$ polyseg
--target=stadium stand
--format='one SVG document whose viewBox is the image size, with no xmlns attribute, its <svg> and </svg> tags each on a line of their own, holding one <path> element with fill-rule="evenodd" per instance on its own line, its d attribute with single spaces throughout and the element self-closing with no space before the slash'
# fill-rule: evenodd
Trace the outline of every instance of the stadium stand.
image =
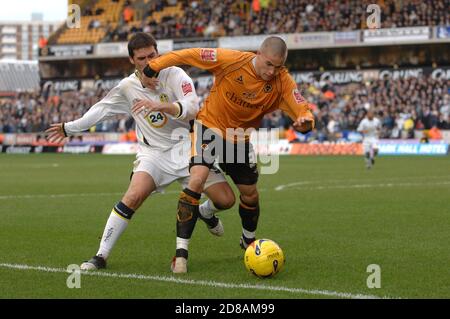
<svg viewBox="0 0 450 319">
<path fill-rule="evenodd" d="M 109 0 L 98 0 L 98 2 L 93 5 L 91 0 L 88 4 L 83 7 L 83 11 L 81 17 L 81 21 L 80 28 L 69 28 L 65 25 L 62 26 L 63 30 L 57 38 L 56 43 L 58 44 L 81 43 L 95 43 L 99 42 L 104 38 L 106 33 L 109 28 L 115 28 L 118 23 L 120 14 L 125 3 L 125 0 L 119 0 L 115 1 Z"/>
<path fill-rule="evenodd" d="M 434 127 L 441 129 L 450 129 L 450 101 L 448 81 L 424 76 L 417 79 L 400 79 L 387 83 L 381 80 L 355 84 L 337 85 L 327 84 L 322 87 L 316 83 L 299 85 L 304 95 L 312 104 L 317 123 L 317 128 L 309 138 L 321 141 L 335 141 L 347 132 L 355 130 L 359 122 L 364 116 L 369 105 L 374 107 L 383 124 L 382 138 L 406 138 L 411 137 L 411 130 L 418 129 L 430 129 Z M 34 132 L 41 132 L 52 123 L 64 121 L 70 121 L 79 117 L 106 94 L 103 89 L 95 90 L 82 90 L 78 92 L 67 92 L 49 96 L 47 100 L 38 93 L 24 93 L 15 98 L 5 100 L 0 103 L 0 132 L 7 133 Z M 116 131 L 125 132 L 132 129 L 133 123 L 130 118 L 121 118 L 117 120 L 107 121 L 94 129 L 99 132 L 112 132 Z M 265 128 L 275 128 L 288 129 L 291 123 L 290 119 L 285 116 L 279 111 L 266 115 L 261 124 Z M 197 88 L 203 100 L 206 96 L 207 88 Z"/>
<path fill-rule="evenodd" d="M 450 24 L 450 0 L 432 0 L 428 1 L 408 0 L 399 1 L 387 0 L 372 1 L 364 0 L 337 1 L 321 0 L 313 2 L 304 0 L 215 1 L 127 0 L 73 0 L 82 7 L 81 29 L 70 29 L 65 25 L 50 37 L 47 45 L 70 44 L 94 44 L 102 42 L 127 41 L 130 34 L 137 31 L 150 32 L 159 39 L 210 39 L 215 37 L 283 33 L 298 33 L 318 31 L 345 31 L 365 29 L 366 14 L 365 7 L 375 1 L 382 9 L 382 27 L 395 28 L 413 26 L 446 26 Z M 383 124 L 382 138 L 409 138 L 413 129 L 450 129 L 450 112 L 449 81 L 444 78 L 438 79 L 425 74 L 414 78 L 363 81 L 343 84 L 314 81 L 310 83 L 298 82 L 303 95 L 310 101 L 316 117 L 317 129 L 307 137 L 308 140 L 335 141 L 355 129 L 368 107 L 374 107 Z M 51 123 L 71 120 L 79 117 L 106 93 L 101 89 L 72 89 L 75 91 L 42 88 L 40 93 L 36 87 L 39 82 L 38 69 L 33 69 L 27 83 L 18 83 L 16 67 L 1 65 L 0 91 L 27 91 L 11 98 L 0 99 L 0 133 L 41 132 Z M 330 63 L 339 68 L 353 68 L 419 66 L 434 68 L 449 57 L 444 53 L 440 54 L 443 60 L 435 60 L 436 53 L 430 58 L 427 53 L 441 50 L 437 46 L 431 51 L 424 45 L 399 51 L 398 47 L 376 47 L 354 48 L 362 53 L 351 58 L 363 57 L 363 61 L 354 62 L 342 52 L 339 59 L 330 59 Z M 122 62 L 118 60 L 96 64 L 95 60 L 83 61 L 56 61 L 53 73 L 48 77 L 71 81 L 70 75 L 79 69 L 78 78 L 119 77 L 129 65 L 125 56 Z M 302 57 L 290 63 L 292 70 L 322 69 L 325 52 L 311 51 L 308 56 L 302 49 Z M 289 129 L 291 121 L 279 111 L 265 116 L 261 124 L 265 128 L 280 128 Z M 128 132 L 134 123 L 128 118 L 122 118 L 116 121 L 108 121 L 94 129 L 101 132 L 117 131 Z M 203 100 L 208 92 L 208 86 L 197 85 L 197 91 Z M 41 72 L 45 71 L 48 66 L 44 63 L 40 63 Z M 336 50 L 327 56 L 334 58 Z M 190 73 L 194 77 L 200 74 Z"/>
<path fill-rule="evenodd" d="M 322 0 L 313 2 L 305 0 L 268 0 L 250 1 L 214 0 L 208 1 L 114 0 L 100 0 L 96 1 L 77 1 L 84 4 L 80 29 L 70 29 L 64 25 L 51 44 L 90 43 L 117 41 L 126 41 L 130 33 L 138 31 L 150 32 L 158 39 L 172 38 L 234 36 L 247 35 L 325 31 L 348 31 L 366 28 L 365 9 L 370 3 L 377 3 L 382 8 L 381 28 L 390 28 L 416 26 L 440 26 L 448 25 L 450 21 L 450 0 L 432 0 L 428 1 L 408 0 L 399 1 L 389 0 L 362 0 L 340 1 Z"/>
</svg>

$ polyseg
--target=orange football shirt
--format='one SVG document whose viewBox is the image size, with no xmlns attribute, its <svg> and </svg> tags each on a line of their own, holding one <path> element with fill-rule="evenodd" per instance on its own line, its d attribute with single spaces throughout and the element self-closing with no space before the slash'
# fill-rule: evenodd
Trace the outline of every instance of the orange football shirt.
<svg viewBox="0 0 450 319">
<path fill-rule="evenodd" d="M 294 80 L 290 75 L 286 68 L 282 68 L 281 72 L 270 81 L 266 81 L 257 76 L 252 60 L 257 54 L 227 49 L 193 48 L 169 52 L 149 62 L 150 67 L 157 72 L 170 66 L 179 65 L 190 65 L 212 72 L 215 76 L 215 82 L 196 119 L 207 127 L 213 129 L 217 128 L 224 137 L 227 128 L 258 128 L 264 115 L 279 108 L 287 114 L 294 122 L 300 115 L 314 119 L 307 102 L 301 95 Z M 238 61 L 247 61 L 243 65 Z"/>
</svg>

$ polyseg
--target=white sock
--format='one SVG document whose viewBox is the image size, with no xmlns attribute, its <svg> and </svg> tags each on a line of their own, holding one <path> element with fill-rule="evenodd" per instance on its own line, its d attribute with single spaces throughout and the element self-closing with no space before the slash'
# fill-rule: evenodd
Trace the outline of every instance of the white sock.
<svg viewBox="0 0 450 319">
<path fill-rule="evenodd" d="M 254 238 L 256 238 L 255 235 L 256 237 L 256 233 L 255 232 L 251 232 L 243 228 L 242 231 L 244 236 L 249 239 Z"/>
<path fill-rule="evenodd" d="M 117 241 L 128 225 L 128 220 L 120 216 L 116 212 L 112 211 L 107 221 L 100 244 L 99 250 L 96 255 L 101 256 L 105 259 L 107 259 L 112 249 Z"/>
<path fill-rule="evenodd" d="M 200 214 L 205 218 L 208 219 L 212 217 L 215 212 L 220 211 L 214 205 L 214 204 L 209 198 L 208 200 L 201 204 L 199 207 Z"/>
<path fill-rule="evenodd" d="M 366 165 L 370 166 L 369 165 L 371 164 L 371 160 L 370 153 L 366 153 L 365 156 L 365 161 Z"/>
<path fill-rule="evenodd" d="M 186 239 L 178 237 L 176 239 L 176 249 L 183 249 L 187 251 L 188 250 L 189 240 L 190 239 Z"/>
</svg>

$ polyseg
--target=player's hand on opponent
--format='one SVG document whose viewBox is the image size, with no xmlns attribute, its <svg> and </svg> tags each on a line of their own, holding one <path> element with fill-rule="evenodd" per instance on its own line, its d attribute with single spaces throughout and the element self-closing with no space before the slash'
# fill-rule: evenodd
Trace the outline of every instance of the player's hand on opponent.
<svg viewBox="0 0 450 319">
<path fill-rule="evenodd" d="M 64 123 L 54 123 L 56 124 L 51 124 L 49 128 L 44 132 L 48 134 L 46 138 L 49 142 L 54 143 L 60 143 L 68 136 L 66 136 L 64 131 L 63 126 Z"/>
<path fill-rule="evenodd" d="M 142 113 L 144 117 L 148 114 L 152 112 L 159 111 L 164 111 L 163 104 L 155 101 L 149 100 L 139 100 L 132 106 L 131 111 L 136 114 Z"/>
<path fill-rule="evenodd" d="M 301 116 L 297 118 L 297 119 L 293 124 L 294 129 L 302 133 L 306 133 L 312 130 L 313 128 L 313 119 L 310 117 L 305 116 Z"/>
</svg>

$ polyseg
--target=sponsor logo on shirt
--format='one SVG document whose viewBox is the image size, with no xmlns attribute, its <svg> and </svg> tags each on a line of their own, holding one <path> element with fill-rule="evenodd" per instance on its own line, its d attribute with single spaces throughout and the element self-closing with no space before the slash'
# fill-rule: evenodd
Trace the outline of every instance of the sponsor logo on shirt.
<svg viewBox="0 0 450 319">
<path fill-rule="evenodd" d="M 201 57 L 202 61 L 206 61 L 215 62 L 217 61 L 217 53 L 216 49 L 201 49 Z"/>
<path fill-rule="evenodd" d="M 256 97 L 256 93 L 254 92 L 243 92 L 242 95 L 247 99 L 255 99 Z"/>
<path fill-rule="evenodd" d="M 182 85 L 182 87 L 183 95 L 187 95 L 187 94 L 192 92 L 193 90 L 191 83 L 187 82 L 183 82 Z"/>
<path fill-rule="evenodd" d="M 233 103 L 240 106 L 245 108 L 256 109 L 260 109 L 264 106 L 260 105 L 253 104 L 249 102 L 248 102 L 241 98 L 239 96 L 232 92 L 226 92 L 226 97 Z"/>
<path fill-rule="evenodd" d="M 305 101 L 305 100 L 298 90 L 299 89 L 294 89 L 293 92 L 294 99 L 298 105 L 299 104 L 306 102 Z"/>
</svg>

